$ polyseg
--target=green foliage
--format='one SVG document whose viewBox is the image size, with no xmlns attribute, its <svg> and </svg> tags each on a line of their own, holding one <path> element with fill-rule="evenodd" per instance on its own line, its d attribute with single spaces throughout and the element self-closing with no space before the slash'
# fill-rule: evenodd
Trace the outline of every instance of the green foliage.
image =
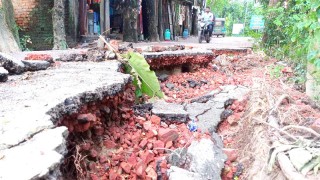
<svg viewBox="0 0 320 180">
<path fill-rule="evenodd" d="M 54 41 L 54 37 L 52 36 L 48 37 L 45 39 L 45 42 L 51 45 L 53 45 Z"/>
<path fill-rule="evenodd" d="M 264 15 L 266 19 L 264 41 L 264 47 L 268 55 L 274 56 L 279 59 L 283 59 L 287 57 L 297 63 L 305 64 L 309 62 L 315 65 L 320 70 L 319 46 L 320 38 L 320 24 L 318 21 L 320 14 L 320 4 L 318 0 L 292 0 L 288 2 L 287 7 L 280 3 L 273 7 L 268 7 L 268 2 L 263 0 L 265 9 Z"/>
<path fill-rule="evenodd" d="M 159 82 L 155 74 L 155 72 L 150 70 L 150 66 L 142 55 L 138 53 L 131 52 L 127 55 L 128 61 L 126 65 L 126 71 L 130 73 L 133 77 L 133 83 L 136 87 L 136 97 L 139 97 L 143 95 L 141 94 L 145 94 L 150 97 L 154 97 L 156 96 L 160 98 L 163 98 L 164 96 L 161 90 Z"/>
<path fill-rule="evenodd" d="M 216 17 L 226 18 L 225 27 L 226 25 L 227 35 L 231 35 L 232 31 L 233 24 L 240 23 L 244 23 L 245 27 L 249 26 L 250 19 L 253 14 L 253 13 L 258 14 L 260 13 L 254 12 L 259 8 L 254 8 L 254 6 L 253 1 L 249 0 L 242 2 L 237 1 L 221 0 L 207 0 L 207 6 L 209 6 Z"/>
<path fill-rule="evenodd" d="M 20 39 L 20 46 L 22 51 L 28 51 L 32 50 L 27 47 L 29 46 L 27 45 L 32 44 L 31 37 L 28 35 L 23 35 Z"/>
<path fill-rule="evenodd" d="M 269 68 L 270 76 L 273 78 L 280 78 L 282 74 L 282 70 L 284 69 L 284 66 L 280 65 L 274 65 Z"/>
</svg>

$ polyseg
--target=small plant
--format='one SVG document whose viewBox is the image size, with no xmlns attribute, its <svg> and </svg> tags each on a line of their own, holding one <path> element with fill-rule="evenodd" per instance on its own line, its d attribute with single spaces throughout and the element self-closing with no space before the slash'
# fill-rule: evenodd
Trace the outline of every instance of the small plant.
<svg viewBox="0 0 320 180">
<path fill-rule="evenodd" d="M 22 35 L 24 36 L 20 38 L 20 44 L 22 51 L 30 51 L 30 50 L 27 46 L 30 44 L 32 44 L 31 37 L 28 35 Z"/>
<path fill-rule="evenodd" d="M 136 91 L 135 94 L 137 99 L 141 98 L 143 94 L 145 94 L 152 98 L 156 97 L 155 96 L 159 98 L 163 98 L 164 96 L 163 92 L 161 90 L 160 84 L 154 71 L 150 70 L 150 66 L 149 65 L 145 59 L 144 56 L 139 53 L 134 52 L 130 52 L 122 56 L 121 56 L 115 48 L 108 42 L 106 40 L 103 36 L 100 35 L 99 38 L 107 45 L 109 49 L 115 53 L 118 60 L 119 61 L 123 64 L 127 73 L 130 73 L 133 79 L 133 83 L 136 87 Z"/>
<path fill-rule="evenodd" d="M 53 45 L 54 40 L 53 36 L 49 36 L 51 37 L 47 37 L 44 41 L 49 44 L 52 45 Z"/>
<path fill-rule="evenodd" d="M 271 68 L 269 69 L 271 78 L 280 78 L 282 74 L 282 70 L 284 69 L 284 66 L 280 65 L 274 65 L 268 68 Z"/>
<path fill-rule="evenodd" d="M 136 91 L 135 93 L 137 98 L 141 98 L 143 94 L 145 94 L 152 98 L 156 96 L 160 98 L 164 97 L 163 91 L 162 93 L 159 82 L 155 74 L 155 72 L 150 70 L 150 66 L 142 55 L 138 53 L 131 52 L 126 55 L 126 59 L 129 61 L 125 61 L 125 66 L 126 72 L 131 74 L 133 78 L 133 83 L 136 87 Z"/>
</svg>

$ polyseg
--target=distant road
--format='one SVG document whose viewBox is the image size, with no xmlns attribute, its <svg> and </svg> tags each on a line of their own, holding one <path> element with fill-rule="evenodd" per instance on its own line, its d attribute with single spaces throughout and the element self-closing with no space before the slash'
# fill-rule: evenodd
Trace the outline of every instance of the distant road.
<svg viewBox="0 0 320 180">
<path fill-rule="evenodd" d="M 136 43 L 135 42 L 134 47 L 141 47 L 153 45 L 157 45 L 164 46 L 169 45 L 167 46 L 180 44 L 185 45 L 202 48 L 202 47 L 207 49 L 216 48 L 250 48 L 254 45 L 253 44 L 254 39 L 253 39 L 249 37 L 227 37 L 221 38 L 223 37 L 216 38 L 218 37 L 212 37 L 210 43 L 206 43 L 204 40 L 201 44 L 199 43 L 198 42 L 198 38 L 194 36 L 192 36 L 186 39 L 179 38 L 179 40 L 177 41 L 173 41 L 153 42 L 146 42 Z"/>
</svg>

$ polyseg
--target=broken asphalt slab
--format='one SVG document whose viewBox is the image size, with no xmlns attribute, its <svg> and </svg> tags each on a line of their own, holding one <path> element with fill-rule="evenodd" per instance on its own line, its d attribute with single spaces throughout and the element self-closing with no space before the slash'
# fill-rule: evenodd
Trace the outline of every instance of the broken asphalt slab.
<svg viewBox="0 0 320 180">
<path fill-rule="evenodd" d="M 22 60 L 22 62 L 23 62 L 25 66 L 25 70 L 28 71 L 32 71 L 45 70 L 50 67 L 50 63 L 48 61 L 40 60 Z"/>
<path fill-rule="evenodd" d="M 205 131 L 214 132 L 221 121 L 220 117 L 222 113 L 225 109 L 224 107 L 224 103 L 230 99 L 235 99 L 242 100 L 245 94 L 249 93 L 249 89 L 243 86 L 239 86 L 227 85 L 229 86 L 224 86 L 220 88 L 223 90 L 219 91 L 221 92 L 215 91 L 204 96 L 206 100 L 207 101 L 197 101 L 186 105 L 184 109 L 188 112 L 190 120 L 195 120 L 195 121 L 197 125 L 201 130 L 205 132 Z M 197 98 L 200 99 L 202 98 Z M 200 103 L 203 102 L 205 103 Z"/>
<path fill-rule="evenodd" d="M 25 67 L 23 63 L 19 60 L 14 57 L 7 54 L 1 53 L 0 51 L 0 67 L 2 67 L 7 70 L 10 74 L 20 74 L 24 72 L 25 71 Z"/>
<path fill-rule="evenodd" d="M 161 118 L 166 121 L 171 121 L 186 122 L 188 117 L 188 113 L 184 110 L 182 105 L 173 103 L 168 103 L 164 101 L 160 100 L 153 103 L 152 112 L 152 114 L 159 116 Z"/>
<path fill-rule="evenodd" d="M 2 67 L 0 67 L 0 82 L 4 82 L 8 80 L 8 76 L 9 72 L 5 69 Z"/>
<path fill-rule="evenodd" d="M 222 170 L 224 166 L 224 163 L 227 158 L 223 152 L 220 146 L 222 143 L 221 139 L 218 139 L 219 142 L 214 143 L 209 139 L 204 139 L 204 138 L 199 141 L 193 141 L 187 150 L 185 156 L 180 155 L 179 161 L 186 163 L 184 166 L 186 166 L 185 169 L 180 168 L 176 166 L 171 166 L 167 173 L 170 180 L 182 179 L 195 180 L 195 179 L 200 180 L 217 180 L 221 179 L 220 175 Z"/>
<path fill-rule="evenodd" d="M 44 159 L 35 166 L 42 168 L 41 173 L 37 167 L 34 172 L 34 166 L 23 166 L 24 171 L 19 171 L 20 175 L 12 174 L 12 177 L 20 177 L 17 179 L 27 179 L 30 177 L 38 177 L 39 173 L 45 176 L 49 173 L 56 162 L 60 162 L 60 152 L 52 157 L 48 157 L 49 164 L 44 155 L 48 151 L 48 156 L 54 152 L 49 150 L 39 152 L 39 146 L 32 146 L 39 143 L 36 137 L 44 135 L 49 130 L 53 130 L 46 137 L 46 142 L 54 142 L 57 137 L 64 136 L 65 131 L 60 130 L 53 124 L 64 115 L 75 113 L 83 105 L 90 102 L 101 100 L 106 96 L 114 95 L 124 90 L 125 85 L 130 82 L 130 75 L 123 74 L 118 72 L 120 65 L 117 61 L 109 61 L 100 63 L 89 62 L 81 63 L 61 63 L 60 67 L 53 68 L 43 71 L 31 72 L 27 74 L 12 77 L 12 81 L 10 81 L 0 84 L 0 156 L 5 155 L 0 160 L 0 167 L 2 167 L 0 173 L 0 179 L 8 176 L 8 171 L 12 172 L 9 166 L 5 164 L 28 164 L 28 157 L 20 159 L 12 157 L 24 155 L 29 156 L 24 150 L 25 147 L 32 154 L 33 158 Z M 64 144 L 64 138 L 60 139 L 56 144 Z M 67 103 L 66 99 L 72 99 L 73 104 Z M 12 180 L 18 178 L 8 178 Z"/>
<path fill-rule="evenodd" d="M 39 178 L 50 179 L 54 179 L 58 176 L 59 172 L 57 170 L 59 165 L 63 160 L 63 156 L 67 154 L 66 145 L 66 140 L 68 133 L 67 127 L 59 127 L 52 129 L 47 129 L 40 133 L 36 135 L 28 141 L 10 149 L 7 149 L 3 151 L 0 151 L 0 156 L 3 156 L 0 161 L 0 179 L 8 180 L 13 179 L 35 179 Z M 19 173 L 14 173 L 13 170 L 19 170 Z"/>
<path fill-rule="evenodd" d="M 152 69 L 162 69 L 162 68 L 178 66 L 186 64 L 207 64 L 213 60 L 214 58 L 214 54 L 209 50 L 197 49 L 194 49 L 190 50 L 181 50 L 173 51 L 153 52 L 146 52 L 142 53 L 142 54 L 147 61 L 151 68 Z"/>
</svg>

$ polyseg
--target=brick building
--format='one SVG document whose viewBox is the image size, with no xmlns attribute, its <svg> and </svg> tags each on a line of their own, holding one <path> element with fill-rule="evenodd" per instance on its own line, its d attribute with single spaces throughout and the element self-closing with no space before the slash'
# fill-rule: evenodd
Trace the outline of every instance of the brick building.
<svg viewBox="0 0 320 180">
<path fill-rule="evenodd" d="M 28 47 L 31 49 L 38 50 L 51 49 L 52 47 L 53 32 L 51 10 L 53 6 L 53 0 L 12 0 L 13 5 L 14 9 L 14 14 L 16 21 L 17 25 L 19 26 L 19 30 L 20 38 L 23 38 L 27 36 L 31 38 L 32 43 Z"/>
</svg>

